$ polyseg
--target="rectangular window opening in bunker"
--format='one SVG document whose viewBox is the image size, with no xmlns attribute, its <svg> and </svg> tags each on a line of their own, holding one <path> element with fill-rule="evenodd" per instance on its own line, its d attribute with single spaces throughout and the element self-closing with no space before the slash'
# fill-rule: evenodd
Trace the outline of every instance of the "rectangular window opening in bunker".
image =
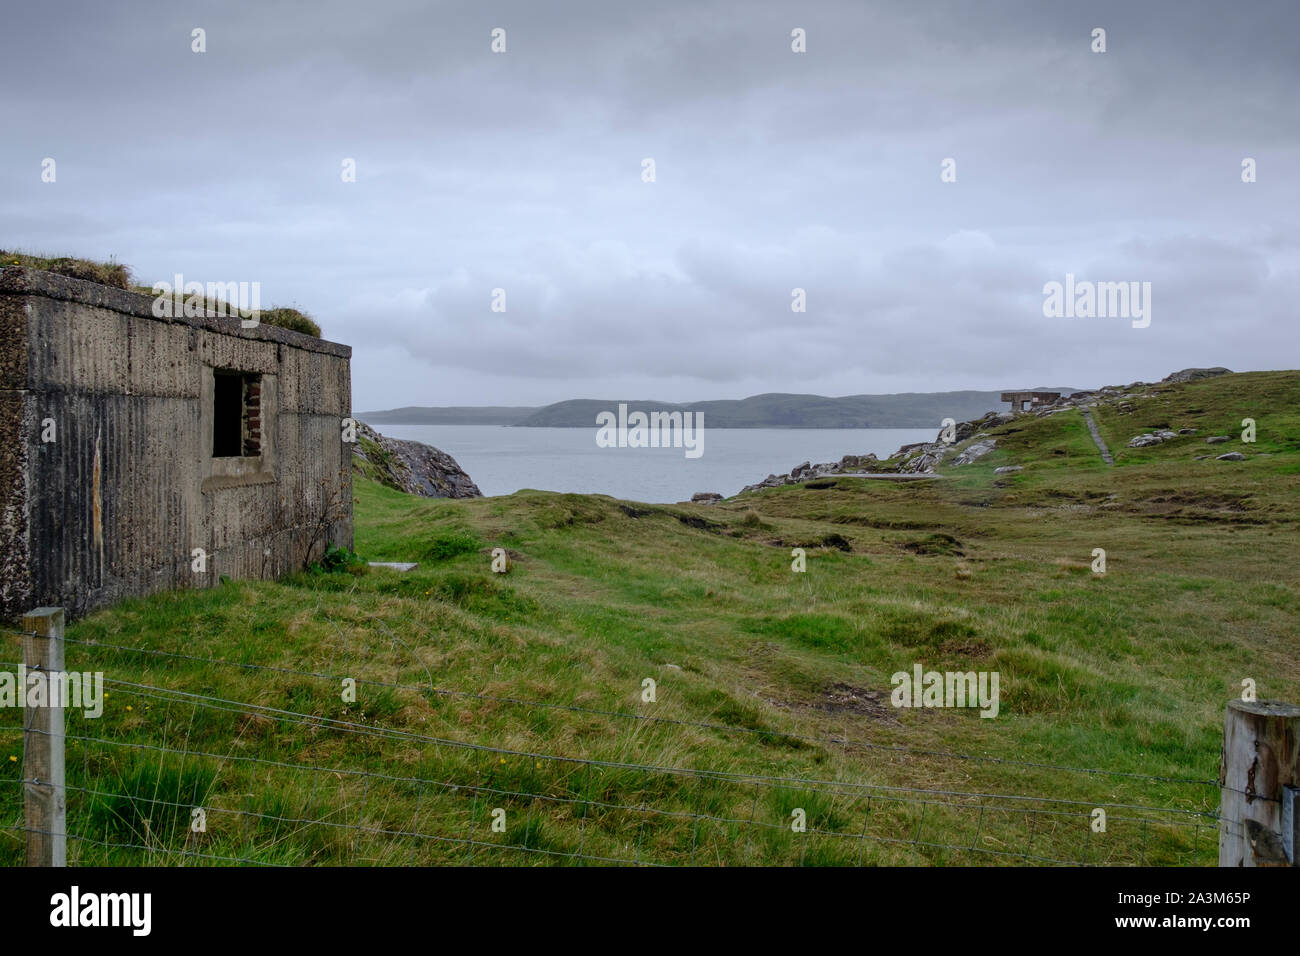
<svg viewBox="0 0 1300 956">
<path fill-rule="evenodd" d="M 212 458 L 257 457 L 261 454 L 261 375 L 227 369 L 214 369 Z"/>
</svg>

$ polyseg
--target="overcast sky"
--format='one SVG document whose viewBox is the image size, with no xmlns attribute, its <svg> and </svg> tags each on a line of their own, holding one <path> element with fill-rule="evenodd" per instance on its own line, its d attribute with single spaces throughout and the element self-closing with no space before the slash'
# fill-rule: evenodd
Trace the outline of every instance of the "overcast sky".
<svg viewBox="0 0 1300 956">
<path fill-rule="evenodd" d="M 263 304 L 297 305 L 315 315 L 329 339 L 353 345 L 353 409 L 411 405 L 541 404 L 573 397 L 690 400 L 784 391 L 827 394 L 1124 383 L 1195 365 L 1263 369 L 1300 366 L 1300 3 L 1280 2 L 890 2 L 462 2 L 48 3 L 7 5 L 0 37 L 0 88 L 6 92 L 0 154 L 0 247 L 123 261 L 146 284 L 181 271 L 187 279 L 261 282 Z M 1044 318 L 1043 285 L 1070 272 L 1082 280 L 1152 282 L 1150 327 L 1118 318 Z M 807 313 L 791 312 L 793 288 L 806 289 Z M 1242 183 L 1243 158 L 1256 160 L 1258 182 Z M 44 158 L 56 159 L 57 182 L 40 181 Z M 806 53 L 792 53 L 792 29 L 806 30 Z M 1106 29 L 1106 53 L 1092 53 L 1094 27 Z M 506 53 L 492 53 L 492 29 L 505 29 Z M 944 159 L 956 160 L 956 183 L 940 181 Z M 207 53 L 192 52 L 193 29 L 205 30 Z M 506 290 L 506 312 L 491 311 L 494 288 Z M 356 160 L 356 182 L 343 182 L 343 160 Z M 654 159 L 656 182 L 642 182 L 645 158 Z"/>
</svg>

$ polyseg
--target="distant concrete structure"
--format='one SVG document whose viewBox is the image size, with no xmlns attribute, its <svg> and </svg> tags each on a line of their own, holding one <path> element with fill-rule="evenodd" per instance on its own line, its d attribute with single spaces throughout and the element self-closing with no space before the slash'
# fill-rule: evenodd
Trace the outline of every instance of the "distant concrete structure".
<svg viewBox="0 0 1300 956">
<path fill-rule="evenodd" d="M 1061 393 L 1057 392 L 1037 391 L 1002 392 L 1001 401 L 1011 403 L 1013 413 L 1023 413 L 1026 409 L 1026 405 L 1033 407 L 1039 405 L 1052 403 L 1061 397 Z"/>
<path fill-rule="evenodd" d="M 343 420 L 350 415 L 350 347 L 268 325 L 243 328 L 237 317 L 154 317 L 154 297 L 38 271 L 11 267 L 0 269 L 0 616 L 11 617 L 38 605 L 64 606 L 77 615 L 127 597 L 165 589 L 214 585 L 222 578 L 269 578 L 300 568 L 332 544 L 352 546 L 351 445 L 344 442 Z"/>
</svg>

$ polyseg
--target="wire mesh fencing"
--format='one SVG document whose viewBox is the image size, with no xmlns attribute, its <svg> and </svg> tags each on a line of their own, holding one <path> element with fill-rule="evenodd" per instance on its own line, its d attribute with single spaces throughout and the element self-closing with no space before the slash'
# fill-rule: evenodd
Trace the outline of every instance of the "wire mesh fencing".
<svg viewBox="0 0 1300 956">
<path fill-rule="evenodd" d="M 1217 842 L 1216 782 L 885 744 L 846 736 L 822 736 L 443 688 L 429 682 L 387 681 L 157 649 L 67 639 L 68 657 L 88 672 L 129 673 L 142 679 L 102 678 L 106 720 L 69 712 L 65 737 L 68 863 L 78 865 L 881 865 L 1078 865 L 1213 864 Z M 753 772 L 737 766 L 707 766 L 690 746 L 670 746 L 676 736 L 706 734 L 795 752 L 852 754 L 852 762 L 826 760 L 827 775 Z M 0 862 L 19 865 L 25 835 L 22 719 L 1 717 Z M 1015 786 L 962 787 L 913 781 L 933 762 L 993 767 L 1001 780 L 1070 778 L 1067 790 L 1033 794 Z M 528 745 L 557 727 L 555 717 L 594 727 L 606 757 Z M 476 714 L 465 706 L 508 711 L 532 731 L 525 739 L 484 740 Z M 238 674 L 257 701 L 211 694 L 220 674 Z M 1156 804 L 1127 796 L 1147 785 L 1179 800 Z M 649 738 L 672 761 L 652 762 L 640 757 Z M 368 706 L 339 700 L 350 679 Z M 424 731 L 412 714 L 433 715 L 438 733 Z"/>
</svg>

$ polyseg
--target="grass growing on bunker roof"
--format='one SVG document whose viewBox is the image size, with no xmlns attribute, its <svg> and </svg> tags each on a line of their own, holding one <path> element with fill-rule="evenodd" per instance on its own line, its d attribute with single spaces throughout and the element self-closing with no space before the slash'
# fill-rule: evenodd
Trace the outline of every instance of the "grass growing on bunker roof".
<svg viewBox="0 0 1300 956">
<path fill-rule="evenodd" d="M 14 251 L 0 250 L 0 267 L 15 266 L 42 271 L 154 297 L 155 293 L 151 285 L 137 283 L 130 268 L 111 259 L 104 262 L 74 257 L 48 257 Z M 286 329 L 319 338 L 321 334 L 321 327 L 306 311 L 292 307 L 274 306 L 260 311 L 259 319 L 261 323 Z M 198 295 L 203 310 L 247 317 L 249 312 L 236 310 L 230 304 Z M 180 309 L 191 296 L 177 296 L 176 308 Z"/>
</svg>

